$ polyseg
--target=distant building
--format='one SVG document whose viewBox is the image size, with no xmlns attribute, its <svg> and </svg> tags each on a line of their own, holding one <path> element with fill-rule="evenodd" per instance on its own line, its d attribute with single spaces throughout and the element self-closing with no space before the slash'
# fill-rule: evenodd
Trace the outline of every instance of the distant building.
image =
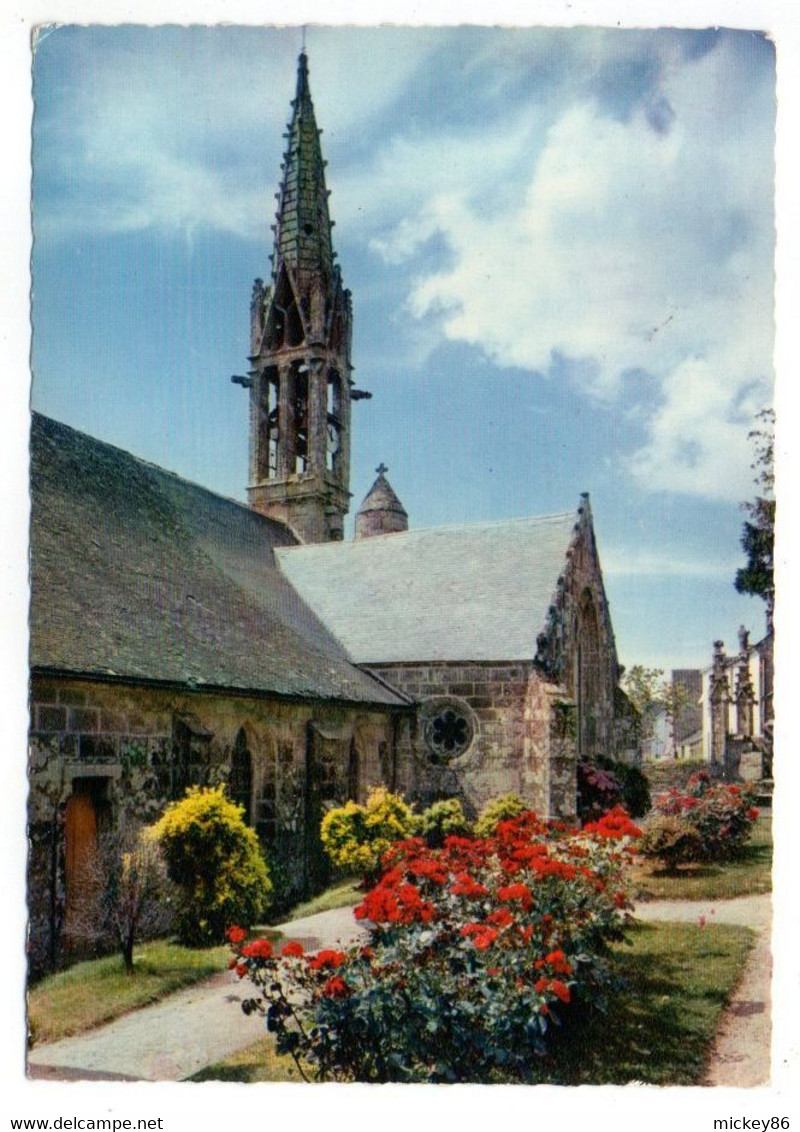
<svg viewBox="0 0 800 1132">
<path fill-rule="evenodd" d="M 673 722 L 671 752 L 673 757 L 686 761 L 699 761 L 703 756 L 702 733 L 703 709 L 702 705 L 703 685 L 703 675 L 701 669 L 674 669 L 671 674 L 672 683 L 683 691 L 685 699 Z"/>
<path fill-rule="evenodd" d="M 712 664 L 703 671 L 703 756 L 713 769 L 729 778 L 768 779 L 772 777 L 772 730 L 773 636 L 770 629 L 765 637 L 754 645 L 750 644 L 748 631 L 741 626 L 738 636 L 739 651 L 731 657 L 726 654 L 723 640 L 715 641 Z"/>
</svg>

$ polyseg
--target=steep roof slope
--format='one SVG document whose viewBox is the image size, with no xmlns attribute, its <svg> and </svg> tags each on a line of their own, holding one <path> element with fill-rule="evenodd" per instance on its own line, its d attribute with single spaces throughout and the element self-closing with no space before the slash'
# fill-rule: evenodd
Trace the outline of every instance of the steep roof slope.
<svg viewBox="0 0 800 1132">
<path fill-rule="evenodd" d="M 408 531 L 343 543 L 282 547 L 275 554 L 287 578 L 359 663 L 448 660 L 533 660 L 538 632 L 542 632 L 558 579 L 566 567 L 566 553 L 575 530 L 577 514 L 570 512 L 545 517 Z"/>
<path fill-rule="evenodd" d="M 275 565 L 274 550 L 295 540 L 281 524 L 55 421 L 34 414 L 31 442 L 32 521 L 31 526 L 31 664 L 33 668 L 300 696 L 397 705 L 405 701 L 351 663 L 344 649 L 301 599 Z"/>
</svg>

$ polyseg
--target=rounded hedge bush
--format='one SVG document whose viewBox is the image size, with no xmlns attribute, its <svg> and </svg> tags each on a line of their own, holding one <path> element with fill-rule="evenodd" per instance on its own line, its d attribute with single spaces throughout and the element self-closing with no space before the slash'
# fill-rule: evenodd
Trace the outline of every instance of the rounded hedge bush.
<svg viewBox="0 0 800 1132">
<path fill-rule="evenodd" d="M 638 845 L 639 852 L 646 857 L 659 859 L 669 868 L 674 868 L 679 864 L 697 861 L 703 857 L 703 845 L 701 836 L 689 822 L 678 816 L 658 813 L 648 821 Z"/>
<path fill-rule="evenodd" d="M 191 946 L 203 946 L 223 942 L 226 929 L 232 924 L 252 925 L 265 913 L 272 887 L 267 866 L 255 832 L 245 824 L 243 808 L 230 801 L 222 786 L 214 788 L 190 788 L 183 799 L 169 805 L 152 830 L 162 849 L 169 877 L 180 889 L 180 906 L 177 919 L 177 933 L 181 942 Z"/>
<path fill-rule="evenodd" d="M 329 811 L 322 820 L 320 834 L 323 847 L 335 866 L 344 870 L 368 876 L 379 868 L 382 856 L 395 842 L 413 836 L 419 828 L 419 818 L 401 796 L 377 786 L 370 792 L 365 806 L 349 800 L 344 806 Z"/>
<path fill-rule="evenodd" d="M 475 836 L 482 838 L 492 836 L 499 822 L 516 818 L 528 808 L 526 804 L 517 794 L 511 793 L 490 800 L 481 811 L 475 826 Z"/>
<path fill-rule="evenodd" d="M 463 811 L 461 802 L 454 798 L 435 802 L 421 814 L 421 833 L 430 848 L 441 848 L 446 837 L 451 836 L 467 837 L 471 835 L 472 828 Z"/>
</svg>

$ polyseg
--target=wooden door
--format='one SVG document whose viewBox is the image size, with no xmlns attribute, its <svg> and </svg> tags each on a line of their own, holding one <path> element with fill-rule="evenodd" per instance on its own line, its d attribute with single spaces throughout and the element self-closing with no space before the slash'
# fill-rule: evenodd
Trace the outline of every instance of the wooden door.
<svg viewBox="0 0 800 1132">
<path fill-rule="evenodd" d="M 94 798 L 88 788 L 77 784 L 67 804 L 65 819 L 65 870 L 66 892 L 66 919 L 68 927 L 78 910 L 89 902 L 93 877 L 93 863 L 97 847 L 97 810 Z"/>
</svg>

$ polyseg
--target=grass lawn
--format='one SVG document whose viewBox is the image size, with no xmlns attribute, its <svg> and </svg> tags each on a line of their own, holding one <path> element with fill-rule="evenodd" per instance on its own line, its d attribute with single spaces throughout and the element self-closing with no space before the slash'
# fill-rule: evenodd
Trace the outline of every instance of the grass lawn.
<svg viewBox="0 0 800 1132">
<path fill-rule="evenodd" d="M 557 1035 L 552 1055 L 542 1062 L 542 1083 L 571 1085 L 584 1084 L 623 1084 L 634 1080 L 657 1085 L 690 1085 L 700 1083 L 723 1006 L 735 988 L 754 936 L 750 929 L 725 925 L 701 928 L 692 924 L 640 924 L 630 931 L 630 943 L 615 945 L 620 971 L 628 981 L 627 988 L 612 1000 L 607 1014 L 574 1020 Z M 232 1057 L 200 1072 L 192 1079 L 249 1082 L 301 1080 L 291 1058 L 277 1056 L 272 1038 L 267 1036 Z"/>
<path fill-rule="evenodd" d="M 265 1035 L 262 1039 L 229 1057 L 223 1061 L 200 1071 L 187 1080 L 194 1082 L 218 1081 L 252 1083 L 250 1082 L 304 1082 L 292 1057 L 288 1055 L 280 1055 L 276 1052 L 274 1038 Z"/>
<path fill-rule="evenodd" d="M 360 903 L 363 898 L 364 892 L 360 887 L 358 878 L 349 878 L 342 881 L 338 881 L 318 895 L 287 910 L 280 918 L 282 922 L 303 918 L 317 913 Z"/>
<path fill-rule="evenodd" d="M 700 1085 L 722 1009 L 735 988 L 755 936 L 751 929 L 724 925 L 702 928 L 694 924 L 638 924 L 629 935 L 633 946 L 616 945 L 620 969 L 628 981 L 628 988 L 613 1000 L 606 1017 L 595 1017 L 564 1032 L 545 1079 L 552 1084 L 623 1084 L 633 1081 L 656 1085 Z"/>
<path fill-rule="evenodd" d="M 41 980 L 28 993 L 28 1024 L 32 1044 L 53 1041 L 87 1030 L 114 1019 L 133 1009 L 149 1005 L 173 992 L 224 970 L 230 955 L 229 947 L 223 946 L 202 949 L 188 948 L 166 941 L 155 941 L 137 946 L 134 958 L 134 974 L 126 975 L 117 954 L 80 963 Z M 273 932 L 268 933 L 275 940 L 280 934 Z"/>
<path fill-rule="evenodd" d="M 762 814 L 756 822 L 751 839 L 736 859 L 720 864 L 684 865 L 670 873 L 657 862 L 639 860 L 630 872 L 638 900 L 666 899 L 685 900 L 714 900 L 771 892 L 772 846 L 772 815 Z"/>
</svg>

